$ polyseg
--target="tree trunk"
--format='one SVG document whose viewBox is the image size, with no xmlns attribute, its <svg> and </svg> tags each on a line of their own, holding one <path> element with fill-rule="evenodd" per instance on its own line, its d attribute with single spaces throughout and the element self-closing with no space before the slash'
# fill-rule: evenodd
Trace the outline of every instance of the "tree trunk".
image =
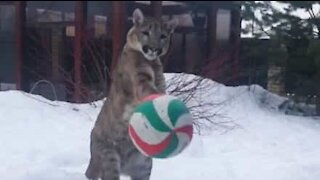
<svg viewBox="0 0 320 180">
<path fill-rule="evenodd" d="M 316 100 L 316 111 L 318 116 L 320 116 L 320 87 L 319 84 L 317 89 L 318 89 Z M 320 79 L 320 77 L 318 76 L 319 81 Z"/>
<path fill-rule="evenodd" d="M 319 117 L 320 115 L 320 86 L 318 83 L 317 87 L 318 85 L 317 89 L 316 104 L 316 112 Z M 318 35 L 318 40 L 320 40 L 320 25 L 318 22 L 316 26 L 317 27 Z M 320 80 L 320 70 L 318 66 L 318 73 L 317 77 L 319 83 Z"/>
</svg>

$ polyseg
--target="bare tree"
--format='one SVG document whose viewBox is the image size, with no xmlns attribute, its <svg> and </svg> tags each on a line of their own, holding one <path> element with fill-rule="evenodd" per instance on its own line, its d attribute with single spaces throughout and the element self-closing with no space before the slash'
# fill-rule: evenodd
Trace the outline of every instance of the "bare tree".
<svg viewBox="0 0 320 180">
<path fill-rule="evenodd" d="M 173 75 L 167 82 L 167 87 L 168 93 L 181 98 L 187 105 L 193 117 L 197 133 L 201 134 L 206 130 L 218 129 L 221 130 L 230 130 L 237 126 L 222 112 L 226 100 L 217 101 L 212 98 L 218 88 L 218 83 L 215 88 L 213 81 L 203 78 L 206 76 L 229 79 L 233 79 L 234 73 L 225 78 L 225 71 L 229 70 L 234 68 L 235 64 L 225 62 L 229 59 L 230 51 L 225 50 L 202 62 L 208 66 L 202 64 L 193 71 L 200 76 L 187 75 L 182 73 Z M 112 55 L 105 43 L 106 37 L 91 39 L 86 36 L 83 40 L 85 47 L 84 59 L 82 71 L 85 76 L 85 81 L 81 87 L 81 94 L 82 100 L 96 106 L 96 101 L 107 97 L 108 79 L 110 76 L 107 62 L 111 60 Z M 37 81 L 43 81 L 50 82 L 53 80 L 40 73 L 43 67 L 49 65 L 50 70 L 52 62 L 52 48 L 50 44 L 42 43 L 43 39 L 30 34 L 29 39 L 37 44 L 37 46 L 29 48 L 28 52 L 33 61 L 41 64 L 40 68 L 35 70 L 32 66 L 26 69 L 34 76 Z M 60 79 L 71 88 L 67 88 L 68 94 L 73 94 L 73 88 L 75 84 L 73 74 L 74 74 L 73 63 L 73 48 L 65 48 L 64 51 L 63 61 L 69 61 L 69 67 L 66 68 L 64 64 L 59 64 L 57 68 L 61 77 Z M 68 38 L 70 43 L 72 47 L 72 38 Z M 210 66 L 215 69 L 206 68 Z M 54 87 L 56 83 L 52 83 Z M 41 52 L 38 48 L 41 47 Z M 167 73 L 168 77 L 171 75 Z"/>
<path fill-rule="evenodd" d="M 188 74 L 181 73 L 177 74 L 167 74 L 167 93 L 178 97 L 186 104 L 194 120 L 194 124 L 196 129 L 196 133 L 201 134 L 207 130 L 220 130 L 227 131 L 232 129 L 237 126 L 234 122 L 223 113 L 224 106 L 227 100 L 218 100 L 213 98 L 219 89 L 219 84 L 200 76 L 196 76 Z"/>
</svg>

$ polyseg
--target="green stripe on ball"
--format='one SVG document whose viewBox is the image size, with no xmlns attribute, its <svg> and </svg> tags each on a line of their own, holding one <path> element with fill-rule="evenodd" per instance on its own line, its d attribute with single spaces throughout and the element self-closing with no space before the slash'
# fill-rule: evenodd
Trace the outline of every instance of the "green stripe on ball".
<svg viewBox="0 0 320 180">
<path fill-rule="evenodd" d="M 170 120 L 173 125 L 174 126 L 175 126 L 178 120 L 181 115 L 189 113 L 188 109 L 187 109 L 182 101 L 178 100 L 173 100 L 171 101 L 170 102 L 168 108 L 168 113 Z"/>
<path fill-rule="evenodd" d="M 153 127 L 158 130 L 162 132 L 170 132 L 171 130 L 162 120 L 159 116 L 156 110 L 152 101 L 148 102 L 145 102 L 139 105 L 135 110 L 135 112 L 139 112 L 145 115 L 148 120 Z"/>
<path fill-rule="evenodd" d="M 176 134 L 174 134 L 176 133 L 172 134 L 172 138 L 170 143 L 168 147 L 161 153 L 154 156 L 154 157 L 159 158 L 166 158 L 170 156 L 170 154 L 174 152 L 178 145 L 178 138 Z"/>
</svg>

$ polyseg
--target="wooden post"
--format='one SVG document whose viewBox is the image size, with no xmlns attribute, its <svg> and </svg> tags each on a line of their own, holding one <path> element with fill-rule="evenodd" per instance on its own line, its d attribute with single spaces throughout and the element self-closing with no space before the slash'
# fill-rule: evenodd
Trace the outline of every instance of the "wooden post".
<svg viewBox="0 0 320 180">
<path fill-rule="evenodd" d="M 239 60 L 240 52 L 241 31 L 241 13 L 240 15 L 241 7 L 239 6 L 237 6 L 231 10 L 231 24 L 230 39 L 231 47 L 234 47 L 232 52 L 234 71 L 234 85 L 238 85 L 237 83 L 239 76 L 240 64 Z"/>
<path fill-rule="evenodd" d="M 180 61 L 181 64 L 180 65 L 181 69 L 179 69 L 183 72 L 186 72 L 187 66 L 187 59 L 186 61 L 187 55 L 187 34 L 183 32 L 182 35 L 182 44 L 181 42 L 182 46 L 181 44 L 182 50 L 182 54 L 181 58 L 182 57 Z M 191 51 L 192 53 L 192 50 Z"/>
<path fill-rule="evenodd" d="M 125 34 L 127 18 L 127 13 L 125 3 L 125 1 L 112 1 L 113 8 L 112 9 L 112 55 L 111 74 L 112 74 L 117 64 L 119 56 L 123 47 L 125 40 Z"/>
<path fill-rule="evenodd" d="M 75 4 L 75 24 L 74 55 L 74 76 L 75 80 L 74 95 L 74 101 L 76 102 L 80 102 L 81 100 L 81 95 L 82 75 L 82 61 L 84 45 L 86 24 L 87 12 L 87 1 L 76 1 Z"/>
<path fill-rule="evenodd" d="M 63 32 L 60 27 L 56 27 L 58 28 L 53 28 L 51 32 L 51 47 L 52 69 L 52 81 L 55 83 L 59 83 L 60 79 L 60 75 L 59 71 L 61 50 L 62 40 Z"/>
<path fill-rule="evenodd" d="M 216 36 L 217 18 L 217 10 L 218 10 L 215 2 L 211 2 L 209 9 L 207 12 L 208 21 L 207 28 L 207 48 L 208 46 L 207 53 L 207 57 L 209 57 L 209 58 L 214 56 L 215 49 L 217 40 Z"/>
<path fill-rule="evenodd" d="M 24 54 L 25 46 L 25 34 L 26 14 L 26 2 L 24 1 L 17 1 L 15 2 L 16 10 L 16 55 L 17 53 L 16 60 L 16 89 L 18 90 L 22 90 L 23 88 L 23 68 L 25 53 Z"/>
<path fill-rule="evenodd" d="M 320 115 L 320 85 L 318 84 L 316 97 L 315 101 L 316 100 L 315 104 L 316 102 L 316 112 L 319 117 Z M 317 75 L 318 78 L 316 79 L 320 80 L 320 72 L 318 72 L 318 77 Z"/>
<path fill-rule="evenodd" d="M 151 1 L 151 6 L 153 15 L 155 18 L 160 20 L 161 19 L 162 11 L 162 1 Z"/>
<path fill-rule="evenodd" d="M 320 116 L 320 91 L 318 88 L 318 94 L 316 98 L 316 111 L 318 116 Z"/>
</svg>

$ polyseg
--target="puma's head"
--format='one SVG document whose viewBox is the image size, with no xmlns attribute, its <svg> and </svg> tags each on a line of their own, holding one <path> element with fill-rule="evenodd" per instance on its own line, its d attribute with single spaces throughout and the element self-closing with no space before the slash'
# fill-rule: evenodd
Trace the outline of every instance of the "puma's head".
<svg viewBox="0 0 320 180">
<path fill-rule="evenodd" d="M 165 22 L 157 20 L 153 18 L 148 17 L 144 17 L 143 13 L 139 9 L 135 9 L 133 13 L 133 26 L 130 30 L 127 35 L 127 43 L 129 47 L 138 51 L 142 53 L 146 59 L 151 61 L 157 59 L 157 58 L 166 54 L 169 48 L 170 40 L 175 28 L 177 27 L 178 23 L 178 19 L 173 19 Z"/>
</svg>

